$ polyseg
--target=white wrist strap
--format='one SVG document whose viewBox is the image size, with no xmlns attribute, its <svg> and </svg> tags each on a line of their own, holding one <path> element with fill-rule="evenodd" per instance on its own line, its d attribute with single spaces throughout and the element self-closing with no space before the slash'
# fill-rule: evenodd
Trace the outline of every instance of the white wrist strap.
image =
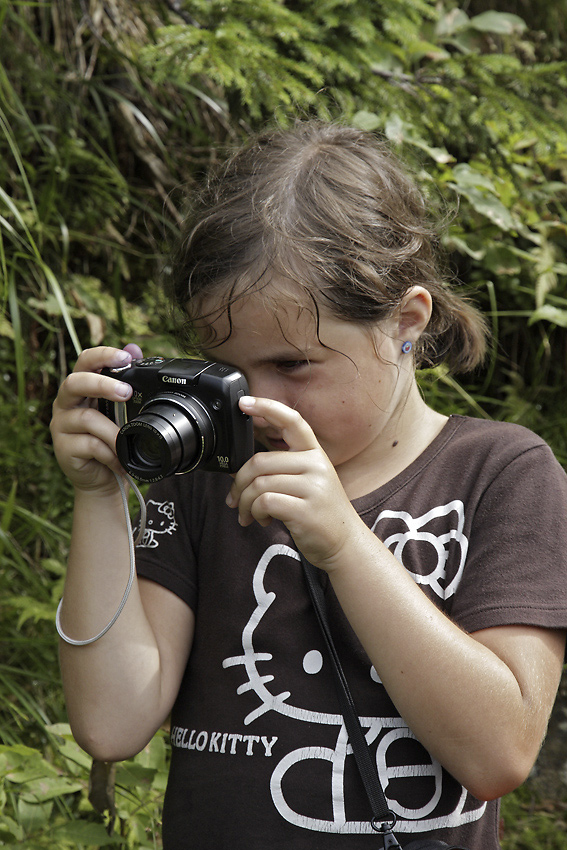
<svg viewBox="0 0 567 850">
<path fill-rule="evenodd" d="M 122 477 L 115 473 L 121 494 L 127 528 L 129 548 L 130 570 L 128 582 L 123 596 L 117 611 L 105 627 L 94 637 L 83 640 L 76 640 L 69 637 L 65 634 L 61 626 L 60 615 L 63 598 L 61 599 L 57 608 L 55 620 L 56 629 L 59 635 L 65 642 L 74 646 L 82 646 L 94 643 L 107 633 L 117 620 L 121 613 L 128 599 L 134 580 L 136 572 L 135 561 L 135 546 L 141 539 L 144 533 L 146 522 L 146 507 L 144 499 L 138 487 L 130 476 L 126 476 L 139 502 L 141 511 L 140 518 L 140 528 L 134 541 L 126 490 Z"/>
</svg>

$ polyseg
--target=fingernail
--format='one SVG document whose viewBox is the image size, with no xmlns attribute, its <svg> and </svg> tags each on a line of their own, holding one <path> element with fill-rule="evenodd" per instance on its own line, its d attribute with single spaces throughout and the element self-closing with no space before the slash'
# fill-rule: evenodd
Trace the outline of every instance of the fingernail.
<svg viewBox="0 0 567 850">
<path fill-rule="evenodd" d="M 235 507 L 236 503 L 236 501 L 230 492 L 229 493 L 226 498 L 226 505 L 231 508 Z"/>
<path fill-rule="evenodd" d="M 253 397 L 248 396 L 244 396 L 240 398 L 240 404 L 241 406 L 250 407 L 254 406 L 257 400 Z"/>
<path fill-rule="evenodd" d="M 119 383 L 116 388 L 116 392 L 120 397 L 127 398 L 129 397 L 132 391 L 132 386 L 126 383 Z"/>
<path fill-rule="evenodd" d="M 134 359 L 142 359 L 143 355 L 141 348 L 135 343 L 129 343 L 124 346 L 124 351 L 128 352 L 132 357 Z"/>
<path fill-rule="evenodd" d="M 121 366 L 128 364 L 132 361 L 132 356 L 129 352 L 125 351 L 117 351 L 113 356 L 111 365 L 116 367 Z"/>
</svg>

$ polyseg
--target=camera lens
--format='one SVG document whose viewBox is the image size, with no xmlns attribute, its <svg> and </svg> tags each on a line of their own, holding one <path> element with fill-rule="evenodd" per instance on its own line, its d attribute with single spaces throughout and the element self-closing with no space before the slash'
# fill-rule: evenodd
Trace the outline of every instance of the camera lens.
<svg viewBox="0 0 567 850">
<path fill-rule="evenodd" d="M 141 464 L 146 464 L 150 466 L 160 465 L 162 457 L 160 436 L 154 431 L 146 428 L 142 428 L 132 436 L 131 448 L 133 453 Z"/>
<path fill-rule="evenodd" d="M 156 481 L 175 473 L 187 472 L 197 467 L 212 454 L 215 444 L 215 434 L 213 424 L 205 407 L 194 397 L 178 393 L 158 395 L 150 399 L 137 417 L 128 422 L 120 429 L 116 443 L 117 455 L 124 468 L 135 478 L 142 481 Z"/>
</svg>

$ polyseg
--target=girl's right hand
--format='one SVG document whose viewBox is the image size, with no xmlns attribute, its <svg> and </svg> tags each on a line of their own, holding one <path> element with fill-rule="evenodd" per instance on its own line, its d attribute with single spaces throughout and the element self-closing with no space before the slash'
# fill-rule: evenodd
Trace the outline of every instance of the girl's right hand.
<svg viewBox="0 0 567 850">
<path fill-rule="evenodd" d="M 76 488 L 85 491 L 108 491 L 116 487 L 115 473 L 124 475 L 124 471 L 115 453 L 115 442 L 119 427 L 98 410 L 97 402 L 99 398 L 122 402 L 130 398 L 133 389 L 129 384 L 100 374 L 100 370 L 105 367 L 113 368 L 128 365 L 134 357 L 141 356 L 138 347 L 131 345 L 130 350 L 120 350 L 109 347 L 100 347 L 86 350 L 81 353 L 73 371 L 63 382 L 53 405 L 53 417 L 50 425 L 55 453 L 60 466 Z"/>
</svg>

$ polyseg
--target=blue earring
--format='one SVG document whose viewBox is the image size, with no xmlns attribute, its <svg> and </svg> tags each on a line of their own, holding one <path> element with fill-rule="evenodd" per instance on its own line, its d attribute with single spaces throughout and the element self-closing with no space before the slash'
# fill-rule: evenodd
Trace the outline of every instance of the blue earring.
<svg viewBox="0 0 567 850">
<path fill-rule="evenodd" d="M 402 353 L 406 354 L 410 352 L 413 348 L 413 346 L 412 342 L 408 340 L 403 343 L 401 349 Z"/>
</svg>

